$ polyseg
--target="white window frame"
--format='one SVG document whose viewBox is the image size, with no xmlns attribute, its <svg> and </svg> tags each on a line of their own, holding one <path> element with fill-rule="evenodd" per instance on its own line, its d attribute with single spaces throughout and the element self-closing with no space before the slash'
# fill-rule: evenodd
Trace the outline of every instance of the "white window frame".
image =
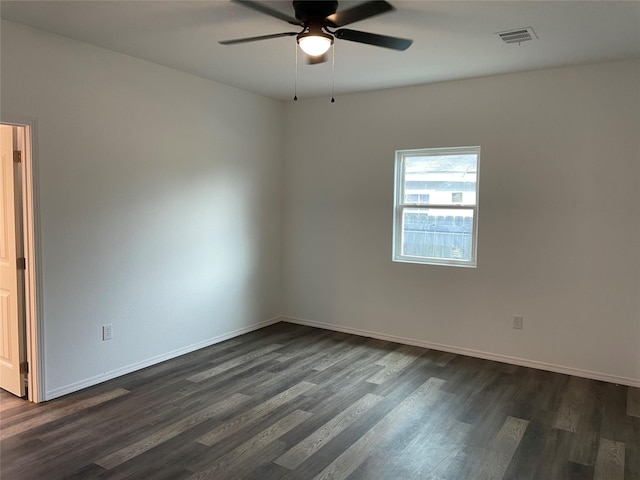
<svg viewBox="0 0 640 480">
<path fill-rule="evenodd" d="M 396 151 L 395 162 L 393 229 L 393 262 L 399 262 L 451 266 L 476 268 L 477 264 L 478 210 L 479 200 L 480 162 L 480 146 L 467 146 L 463 147 L 429 148 Z M 454 204 L 450 205 L 405 203 L 404 178 L 406 158 L 418 156 L 466 155 L 473 154 L 477 155 L 476 175 L 475 204 Z M 405 209 L 444 210 L 473 210 L 471 249 L 471 260 L 444 259 L 432 257 L 402 255 L 402 249 L 404 232 L 402 223 L 403 219 L 403 213 Z"/>
</svg>

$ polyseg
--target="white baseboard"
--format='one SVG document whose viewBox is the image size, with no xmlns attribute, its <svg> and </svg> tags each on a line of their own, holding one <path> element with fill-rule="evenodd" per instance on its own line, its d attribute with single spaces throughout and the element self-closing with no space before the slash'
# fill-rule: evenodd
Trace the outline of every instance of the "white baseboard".
<svg viewBox="0 0 640 480">
<path fill-rule="evenodd" d="M 61 387 L 46 391 L 44 400 L 48 401 L 118 377 L 180 356 L 224 341 L 252 331 L 260 329 L 278 322 L 282 321 L 282 317 L 274 317 L 274 318 L 229 332 L 197 343 L 140 361 L 132 364 Z"/>
<path fill-rule="evenodd" d="M 441 351 L 453 353 L 532 368 L 581 377 L 640 388 L 640 379 L 617 376 L 559 365 L 476 350 L 412 339 L 333 324 L 293 317 L 283 316 L 281 321 L 297 324 L 379 339 Z"/>
</svg>

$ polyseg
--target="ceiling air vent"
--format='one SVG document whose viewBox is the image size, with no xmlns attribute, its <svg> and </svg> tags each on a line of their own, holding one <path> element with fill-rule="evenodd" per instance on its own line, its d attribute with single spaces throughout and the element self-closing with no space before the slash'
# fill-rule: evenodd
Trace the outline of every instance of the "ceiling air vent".
<svg viewBox="0 0 640 480">
<path fill-rule="evenodd" d="M 527 27 L 496 33 L 496 34 L 504 43 L 509 44 L 520 43 L 538 38 L 537 36 L 531 27 Z"/>
</svg>

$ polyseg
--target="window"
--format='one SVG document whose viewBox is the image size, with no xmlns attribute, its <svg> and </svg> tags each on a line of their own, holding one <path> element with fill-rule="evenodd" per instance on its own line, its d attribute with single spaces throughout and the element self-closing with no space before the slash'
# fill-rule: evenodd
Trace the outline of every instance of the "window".
<svg viewBox="0 0 640 480">
<path fill-rule="evenodd" d="M 406 262 L 475 267 L 478 211 L 478 177 L 480 154 L 480 146 L 468 147 L 440 148 L 396 151 L 396 160 L 393 261 Z"/>
</svg>

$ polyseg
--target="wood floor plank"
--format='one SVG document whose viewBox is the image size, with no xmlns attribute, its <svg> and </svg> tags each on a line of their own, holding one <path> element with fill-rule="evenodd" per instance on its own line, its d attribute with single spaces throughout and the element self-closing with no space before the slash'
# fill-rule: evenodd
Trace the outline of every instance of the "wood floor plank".
<svg viewBox="0 0 640 480">
<path fill-rule="evenodd" d="M 275 460 L 275 463 L 282 466 L 293 470 L 318 450 L 325 444 L 334 438 L 362 415 L 379 402 L 383 398 L 378 396 L 370 394 L 366 394 L 360 399 L 334 417 L 300 443 Z"/>
<path fill-rule="evenodd" d="M 12 462 L 15 468 L 28 468 L 30 472 L 35 474 L 39 471 L 46 472 L 48 463 L 56 462 L 56 470 L 63 479 L 67 468 L 71 471 L 77 469 L 72 460 L 83 463 L 92 463 L 97 458 L 104 455 L 104 451 L 111 451 L 114 445 L 127 445 L 140 438 L 153 434 L 156 428 L 155 422 L 160 422 L 158 429 L 163 426 L 163 414 L 157 415 L 140 415 L 137 420 L 126 422 L 114 419 L 110 426 L 108 419 L 100 424 L 100 429 L 91 427 L 79 429 L 66 434 L 61 434 L 56 441 L 43 442 L 41 447 L 23 452 L 19 459 Z M 110 443 L 105 445 L 100 444 L 101 439 L 109 439 Z M 69 460 L 67 452 L 73 452 L 73 456 Z M 40 477 L 35 478 L 44 478 L 44 472 Z M 114 412 L 116 409 L 108 408 Z"/>
<path fill-rule="evenodd" d="M 145 378 L 157 376 L 169 371 L 175 371 L 177 366 L 184 366 L 193 363 L 201 363 L 202 359 L 207 360 L 209 356 L 205 348 L 182 356 L 175 359 L 171 362 L 163 362 L 146 368 L 135 373 L 136 376 Z M 234 356 L 235 348 L 243 344 L 244 340 L 240 337 L 236 337 L 225 341 L 216 345 L 216 357 Z"/>
<path fill-rule="evenodd" d="M 435 478 L 444 479 L 449 474 L 455 475 L 457 469 L 453 464 L 465 442 L 472 426 L 455 420 L 456 412 L 463 405 L 455 396 L 440 389 L 432 397 L 433 401 L 427 401 L 415 417 L 408 419 L 412 426 L 399 431 L 396 435 L 373 455 L 369 456 L 352 475 L 357 478 L 399 478 L 404 479 L 423 478 Z M 464 477 L 454 476 L 455 480 Z"/>
<path fill-rule="evenodd" d="M 482 464 L 478 477 L 479 480 L 501 480 L 508 468 L 512 458 L 520 442 L 529 423 L 527 420 L 520 419 L 508 417 L 500 430 L 496 438 L 489 447 L 488 454 Z"/>
<path fill-rule="evenodd" d="M 246 476 L 246 480 L 294 480 L 294 476 L 292 476 L 290 471 L 284 467 L 271 462 L 268 462 L 256 469 Z"/>
<path fill-rule="evenodd" d="M 479 368 L 477 364 L 473 363 L 470 365 L 466 358 L 459 361 L 455 370 L 447 380 L 447 383 L 443 386 L 443 390 L 467 398 L 482 393 L 482 390 L 488 388 L 489 385 L 496 380 L 498 374 L 492 370 Z"/>
<path fill-rule="evenodd" d="M 444 367 L 450 362 L 458 355 L 451 353 L 446 353 L 439 355 L 435 361 L 435 364 L 440 367 Z"/>
<path fill-rule="evenodd" d="M 586 389 L 588 380 L 572 376 L 568 383 L 566 391 L 561 405 L 558 411 L 554 427 L 560 429 L 571 432 L 576 431 L 581 412 L 584 402 Z"/>
<path fill-rule="evenodd" d="M 28 403 L 21 398 L 10 395 L 4 395 L 0 397 L 0 418 L 7 418 L 8 413 L 10 416 L 10 409 L 24 410 L 24 406 Z"/>
<path fill-rule="evenodd" d="M 232 477 L 237 478 L 246 472 L 250 457 L 257 455 L 272 442 L 284 434 L 300 424 L 310 417 L 311 413 L 299 410 L 295 411 L 278 421 L 255 436 L 240 445 L 217 461 L 212 467 L 204 471 L 196 473 L 193 478 L 212 478 L 217 479 L 230 478 L 230 472 L 233 472 Z M 253 470 L 256 466 L 252 464 L 249 470 Z M 264 462 L 264 456 L 259 462 Z"/>
<path fill-rule="evenodd" d="M 251 471 L 256 470 L 269 464 L 270 460 L 280 455 L 285 448 L 282 442 L 276 440 L 267 444 L 260 452 L 260 456 L 255 456 L 243 463 L 236 463 L 233 468 L 228 464 L 226 470 L 222 469 L 204 470 L 191 475 L 185 480 L 236 480 L 240 478 L 249 478 Z M 262 477 L 257 477 L 261 480 L 265 479 Z M 280 476 L 277 480 L 283 480 Z"/>
<path fill-rule="evenodd" d="M 7 427 L 3 426 L 2 430 L 0 430 L 0 440 L 22 433 L 34 428 L 72 414 L 103 403 L 129 393 L 129 391 L 124 389 L 118 388 L 100 395 L 89 398 L 77 404 L 73 404 L 57 409 L 49 409 L 44 413 L 21 422 L 15 423 L 11 426 Z M 20 419 L 13 417 L 12 422 Z"/>
<path fill-rule="evenodd" d="M 601 409 L 601 421 L 599 434 L 600 438 L 605 438 L 623 443 L 627 441 L 628 426 L 638 421 L 635 417 L 627 415 L 626 411 L 628 407 L 628 388 L 618 385 L 610 383 L 602 383 L 603 395 Z"/>
<path fill-rule="evenodd" d="M 424 349 L 420 350 L 412 346 L 404 345 L 395 350 L 376 362 L 376 364 L 384 366 L 385 368 L 367 380 L 372 383 L 381 384 L 391 378 L 397 377 L 399 373 L 414 362 L 426 351 Z"/>
<path fill-rule="evenodd" d="M 215 404 L 205 408 L 181 420 L 169 425 L 134 443 L 118 450 L 96 461 L 95 463 L 106 469 L 110 469 L 160 444 L 209 419 L 220 415 L 239 404 L 249 401 L 251 397 L 240 394 L 235 394 Z"/>
<path fill-rule="evenodd" d="M 317 343 L 312 345 L 307 351 L 301 351 L 287 360 L 282 361 L 278 365 L 272 366 L 269 370 L 273 372 L 284 371 L 295 366 L 296 369 L 313 370 L 315 366 L 321 363 L 324 359 L 331 358 L 333 355 L 338 354 L 343 350 L 344 346 L 332 337 L 327 337 Z"/>
<path fill-rule="evenodd" d="M 624 480 L 625 446 L 623 443 L 601 438 L 595 467 L 594 480 Z"/>
<path fill-rule="evenodd" d="M 409 345 L 401 345 L 393 350 L 376 362 L 377 365 L 390 366 L 408 361 L 410 359 L 416 359 L 425 353 L 425 349 Z"/>
<path fill-rule="evenodd" d="M 328 368 L 346 360 L 349 360 L 358 357 L 364 349 L 363 350 L 358 343 L 351 348 L 347 349 L 325 358 L 316 365 L 314 366 L 314 370 L 320 371 L 324 371 Z"/>
<path fill-rule="evenodd" d="M 261 357 L 266 354 L 283 347 L 281 344 L 271 344 L 252 352 L 250 352 L 237 358 L 228 361 L 222 364 L 198 373 L 187 378 L 187 380 L 194 382 L 201 382 L 226 371 L 239 366 L 256 358 Z"/>
<path fill-rule="evenodd" d="M 544 439 L 544 446 L 538 455 L 538 461 L 535 462 L 535 472 L 532 479 L 538 480 L 563 479 L 568 477 L 568 459 L 571 448 L 571 442 L 574 434 L 565 430 L 548 427 Z M 544 458 L 544 462 L 539 460 Z"/>
<path fill-rule="evenodd" d="M 628 387 L 627 400 L 627 415 L 640 418 L 640 388 Z"/>
<path fill-rule="evenodd" d="M 504 374 L 497 374 L 489 384 L 491 388 L 485 389 L 481 388 L 477 393 L 471 397 L 473 406 L 460 420 L 472 424 L 474 428 L 469 437 L 468 442 L 479 447 L 486 447 L 493 441 L 509 416 L 512 400 L 517 390 L 513 385 L 501 382 Z"/>
<path fill-rule="evenodd" d="M 407 463 L 412 459 L 415 465 L 415 452 L 425 448 L 426 454 L 420 458 L 415 468 L 415 474 L 419 475 L 426 470 L 444 478 L 449 474 L 454 474 L 457 470 L 452 466 L 461 449 L 467 444 L 472 425 L 457 420 L 459 413 L 464 407 L 464 401 L 457 396 L 440 389 L 436 404 L 427 410 L 419 421 L 420 427 L 419 434 L 414 436 L 413 440 L 406 448 L 403 455 Z"/>
<path fill-rule="evenodd" d="M 387 366 L 380 371 L 368 378 L 367 381 L 371 383 L 377 384 L 381 384 L 391 379 L 399 377 L 397 376 L 402 370 L 415 361 L 415 358 L 413 359 L 406 358 L 404 362 L 400 362 L 392 366 Z"/>
<path fill-rule="evenodd" d="M 266 371 L 270 366 L 276 364 L 279 359 L 279 353 L 273 352 L 248 360 L 239 365 L 207 375 L 207 378 L 195 383 L 206 384 L 210 386 L 215 385 L 219 386 L 229 382 L 236 382 L 243 379 L 246 375 L 250 375 L 262 370 Z M 187 381 L 193 381 L 188 378 Z"/>
<path fill-rule="evenodd" d="M 201 403 L 211 397 L 218 397 L 235 393 L 243 393 L 249 395 L 259 389 L 262 384 L 272 381 L 275 375 L 271 372 L 261 369 L 266 367 L 263 366 L 241 372 L 237 375 L 223 376 L 225 375 L 218 376 L 205 382 L 196 383 L 187 381 L 185 385 L 178 388 L 172 393 L 171 398 L 172 405 L 182 408 L 186 408 L 195 403 Z"/>
<path fill-rule="evenodd" d="M 94 434 L 108 434 L 112 431 L 125 429 L 129 425 L 134 425 L 139 418 L 144 417 L 149 422 L 156 421 L 171 413 L 173 409 L 167 406 L 166 403 L 177 384 L 170 384 L 167 388 L 141 394 L 137 391 L 128 394 L 125 402 L 121 401 L 125 398 L 120 396 L 117 402 L 111 402 L 92 415 L 77 415 L 73 418 L 61 417 L 58 421 L 50 423 L 34 430 L 33 434 L 46 443 L 62 438 L 66 441 L 76 438 L 89 437 Z M 117 420 L 113 420 L 113 412 L 118 412 Z M 125 405 L 128 407 L 121 410 L 119 405 Z"/>
<path fill-rule="evenodd" d="M 212 428 L 210 422 L 204 422 L 172 438 L 109 470 L 104 469 L 103 473 L 95 480 L 110 480 L 153 479 L 166 469 L 173 471 L 187 471 L 189 476 L 194 473 L 186 467 L 190 459 L 206 454 L 207 448 L 195 440 Z M 102 452 L 93 456 L 94 460 L 100 457 Z M 216 418 L 213 422 L 217 422 Z"/>
<path fill-rule="evenodd" d="M 324 330 L 309 328 L 309 331 L 297 336 L 295 342 L 289 342 L 283 346 L 283 348 L 279 350 L 280 356 L 278 360 L 282 362 L 294 359 L 292 358 L 303 356 L 308 353 L 315 350 L 319 345 L 326 345 L 334 340 L 331 339 L 332 332 Z"/>
<path fill-rule="evenodd" d="M 569 459 L 573 463 L 591 466 L 595 464 L 599 441 L 599 432 L 602 419 L 602 413 L 599 406 L 602 402 L 604 392 L 600 385 L 594 382 L 591 382 L 585 396 L 584 403 L 578 424 L 573 439 Z"/>
<path fill-rule="evenodd" d="M 308 380 L 319 385 L 320 389 L 330 389 L 333 391 L 343 388 L 347 385 L 352 385 L 365 380 L 386 367 L 375 364 L 375 360 L 380 357 L 375 353 L 368 351 L 362 355 L 352 359 L 346 364 L 339 363 L 321 371 L 315 370 L 309 374 Z M 376 388 L 374 384 L 370 384 L 371 388 Z"/>
<path fill-rule="evenodd" d="M 313 480 L 340 479 L 346 479 L 385 438 L 397 423 L 401 422 L 403 417 L 414 408 L 418 408 L 423 401 L 434 393 L 445 381 L 433 377 L 428 380 L 397 406 L 393 410 L 377 423 L 321 472 L 315 476 Z"/>
<path fill-rule="evenodd" d="M 257 421 L 261 418 L 287 402 L 303 394 L 311 389 L 316 387 L 316 385 L 308 382 L 301 382 L 259 405 L 238 416 L 199 438 L 198 442 L 207 446 L 211 446 L 234 434 L 240 430 Z"/>
<path fill-rule="evenodd" d="M 346 388 L 334 390 L 323 390 L 320 386 L 305 396 L 297 399 L 295 407 L 313 413 L 313 417 L 308 420 L 305 424 L 306 429 L 296 429 L 282 437 L 287 446 L 287 450 L 292 448 L 303 441 L 317 430 L 336 416 L 341 414 L 353 404 L 357 402 L 364 396 L 371 393 L 372 385 L 366 382 L 360 382 L 355 384 L 350 388 Z M 358 419 L 354 421 L 350 428 L 354 428 L 362 418 L 371 415 L 376 406 L 373 406 Z"/>
<path fill-rule="evenodd" d="M 568 462 L 567 474 L 567 478 L 571 480 L 593 480 L 594 476 L 594 467 L 590 465 L 585 465 L 573 462 Z"/>
</svg>

